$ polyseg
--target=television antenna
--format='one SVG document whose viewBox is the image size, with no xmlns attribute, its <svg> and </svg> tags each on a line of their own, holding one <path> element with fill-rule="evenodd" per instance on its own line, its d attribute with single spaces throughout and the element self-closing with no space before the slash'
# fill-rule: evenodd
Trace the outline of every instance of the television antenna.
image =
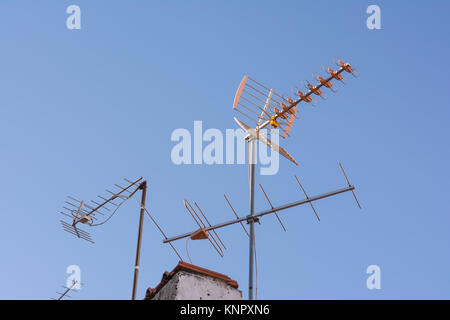
<svg viewBox="0 0 450 320">
<path fill-rule="evenodd" d="M 280 211 L 305 204 L 309 204 L 313 210 L 316 217 L 320 222 L 320 218 L 312 202 L 351 191 L 359 208 L 361 207 L 354 191 L 355 186 L 351 184 L 341 164 L 339 164 L 347 183 L 346 187 L 329 192 L 309 197 L 299 179 L 295 177 L 298 184 L 306 198 L 290 203 L 274 207 L 262 186 L 260 187 L 270 205 L 270 209 L 255 213 L 254 208 L 255 186 L 255 144 L 257 139 L 298 166 L 297 161 L 284 149 L 271 141 L 261 130 L 269 126 L 273 129 L 280 129 L 283 138 L 288 137 L 295 121 L 298 117 L 299 105 L 302 101 L 316 106 L 312 96 L 328 99 L 322 89 L 326 88 L 336 92 L 337 88 L 332 81 L 336 80 L 348 84 L 343 73 L 345 72 L 357 77 L 358 73 L 349 63 L 345 63 L 335 56 L 336 71 L 324 64 L 323 69 L 329 76 L 325 78 L 316 73 L 312 73 L 319 83 L 315 85 L 311 84 L 308 80 L 304 80 L 305 93 L 294 86 L 293 92 L 297 95 L 296 99 L 281 95 L 270 89 L 248 76 L 244 76 L 237 90 L 233 104 L 233 109 L 252 121 L 256 127 L 251 127 L 235 117 L 236 122 L 247 134 L 244 139 L 248 142 L 250 201 L 250 211 L 247 216 L 239 217 L 226 196 L 224 194 L 226 200 L 236 217 L 235 219 L 214 225 L 206 224 L 195 212 L 194 208 L 185 200 L 186 207 L 198 225 L 199 229 L 170 238 L 163 239 L 163 243 L 168 243 L 185 238 L 195 240 L 208 239 L 215 248 L 219 255 L 223 256 L 223 252 L 211 232 L 214 232 L 217 238 L 216 230 L 221 228 L 239 223 L 249 237 L 249 273 L 248 296 L 249 300 L 253 300 L 253 292 L 255 250 L 255 234 L 254 225 L 261 217 L 274 213 L 285 232 L 287 230 L 278 215 Z M 249 223 L 249 233 L 245 227 L 243 221 Z"/>
<path fill-rule="evenodd" d="M 49 298 L 52 300 L 61 300 L 66 297 L 66 298 L 70 298 L 72 297 L 68 295 L 69 292 L 74 290 L 76 291 L 80 289 L 76 289 L 75 286 L 79 286 L 84 285 L 75 280 L 73 280 L 71 285 L 69 286 L 62 286 L 62 288 L 66 289 L 62 292 L 55 292 L 60 295 L 58 298 Z"/>
<path fill-rule="evenodd" d="M 79 228 L 80 224 L 90 227 L 95 227 L 103 225 L 110 220 L 124 203 L 135 195 L 139 191 L 141 191 L 140 209 L 140 213 L 134 273 L 132 295 L 132 300 L 136 300 L 136 296 L 140 259 L 141 244 L 142 238 L 144 212 L 148 215 L 165 239 L 167 238 L 165 234 L 154 218 L 145 207 L 147 188 L 147 182 L 141 177 L 133 181 L 124 179 L 127 184 L 124 188 L 118 184 L 114 184 L 113 190 L 105 189 L 109 196 L 97 196 L 98 200 L 91 200 L 89 204 L 72 196 L 68 196 L 62 211 L 60 213 L 71 220 L 70 223 L 60 219 L 63 230 L 81 239 L 94 243 L 89 232 Z M 170 242 L 170 245 L 182 262 L 183 260 L 174 246 Z"/>
</svg>

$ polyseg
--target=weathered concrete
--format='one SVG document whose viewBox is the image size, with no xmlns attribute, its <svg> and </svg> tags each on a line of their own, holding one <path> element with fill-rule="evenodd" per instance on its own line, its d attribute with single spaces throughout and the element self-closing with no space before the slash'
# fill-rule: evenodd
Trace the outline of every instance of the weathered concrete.
<svg viewBox="0 0 450 320">
<path fill-rule="evenodd" d="M 185 271 L 179 271 L 166 283 L 152 299 L 153 300 L 242 300 L 242 292 L 239 290 L 229 285 L 224 281 L 206 275 L 190 273 Z"/>
</svg>

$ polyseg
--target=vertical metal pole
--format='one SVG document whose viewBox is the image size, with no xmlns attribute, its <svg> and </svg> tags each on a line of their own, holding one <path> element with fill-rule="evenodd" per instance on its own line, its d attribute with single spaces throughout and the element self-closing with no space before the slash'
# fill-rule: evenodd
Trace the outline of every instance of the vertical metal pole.
<svg viewBox="0 0 450 320">
<path fill-rule="evenodd" d="M 254 200 L 255 178 L 255 139 L 251 139 L 248 143 L 249 147 L 249 176 L 250 198 L 250 213 L 249 217 L 252 217 L 254 214 Z M 254 229 L 254 222 L 252 218 L 249 223 L 250 223 L 250 233 L 249 240 L 250 238 L 249 249 L 249 288 L 248 299 L 253 301 L 253 273 L 254 269 L 253 265 L 254 259 L 254 236 L 255 238 Z"/>
<path fill-rule="evenodd" d="M 143 181 L 140 186 L 140 188 L 142 191 L 140 214 L 139 227 L 137 245 L 136 258 L 134 272 L 134 278 L 132 296 L 132 300 L 136 300 L 136 295 L 138 276 L 139 269 L 140 253 L 142 234 L 143 229 L 144 207 L 145 209 L 146 192 L 147 186 L 146 181 Z"/>
</svg>

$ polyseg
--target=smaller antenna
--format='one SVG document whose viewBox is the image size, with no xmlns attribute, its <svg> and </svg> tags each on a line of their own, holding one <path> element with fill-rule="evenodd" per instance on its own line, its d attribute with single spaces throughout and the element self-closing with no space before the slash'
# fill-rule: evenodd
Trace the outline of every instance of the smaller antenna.
<svg viewBox="0 0 450 320">
<path fill-rule="evenodd" d="M 131 198 L 140 190 L 141 192 L 139 223 L 137 244 L 136 253 L 136 258 L 134 266 L 134 273 L 132 295 L 132 300 L 136 300 L 136 295 L 138 283 L 138 277 L 140 262 L 140 257 L 143 228 L 145 213 L 147 214 L 166 240 L 166 235 L 156 221 L 145 207 L 147 188 L 147 182 L 141 177 L 133 181 L 124 179 L 128 183 L 125 187 L 119 184 L 114 184 L 112 190 L 106 189 L 110 196 L 97 196 L 100 200 L 91 200 L 93 205 L 86 204 L 86 202 L 78 200 L 73 197 L 68 197 L 70 201 L 65 201 L 68 207 L 64 206 L 64 210 L 60 213 L 72 220 L 70 223 L 61 220 L 63 230 L 89 242 L 94 243 L 89 233 L 78 228 L 78 223 L 83 223 L 90 227 L 100 226 L 109 221 L 115 214 L 124 202 Z M 169 244 L 182 262 L 183 260 L 181 256 L 173 245 Z M 106 217 L 98 220 L 96 213 Z"/>
<path fill-rule="evenodd" d="M 302 185 L 296 175 L 295 178 L 296 179 L 304 194 L 307 200 L 308 198 L 309 200 L 309 197 L 306 192 Z M 312 203 L 313 202 L 309 202 L 309 203 L 315 214 L 318 220 L 319 222 L 320 220 L 320 219 Z"/>
<path fill-rule="evenodd" d="M 61 300 L 64 298 L 70 298 L 72 297 L 68 295 L 69 292 L 75 290 L 79 290 L 74 288 L 77 284 L 80 286 L 84 284 L 78 282 L 75 280 L 73 280 L 71 286 L 67 287 L 68 286 L 61 286 L 66 290 L 63 292 L 55 292 L 60 295 L 59 297 L 55 299 L 56 298 L 51 298 L 51 300 Z"/>
<path fill-rule="evenodd" d="M 77 237 L 85 240 L 89 242 L 94 243 L 89 233 L 76 227 L 76 225 L 72 225 L 62 220 L 60 220 L 62 226 L 64 231 L 65 231 L 76 236 Z"/>
<path fill-rule="evenodd" d="M 89 242 L 94 243 L 90 235 L 87 231 L 81 230 L 77 225 L 81 223 L 91 227 L 99 226 L 105 223 L 113 216 L 123 203 L 135 194 L 140 188 L 141 184 L 139 183 L 143 178 L 139 178 L 133 182 L 129 181 L 129 186 L 123 187 L 117 184 L 113 185 L 120 190 L 115 192 L 109 190 L 105 190 L 112 195 L 109 198 L 98 196 L 103 201 L 99 202 L 92 200 L 91 201 L 94 205 L 90 205 L 71 196 L 66 197 L 70 200 L 65 201 L 68 207 L 64 206 L 62 211 L 60 213 L 67 217 L 71 218 L 72 222 L 71 224 L 60 219 L 63 229 L 63 230 Z M 97 214 L 108 217 L 102 221 L 97 216 Z M 121 202 L 119 204 L 112 201 L 117 199 Z M 114 208 L 107 206 L 111 204 Z"/>
<path fill-rule="evenodd" d="M 339 165 L 342 171 L 347 182 L 349 187 L 353 186 L 351 185 L 347 176 L 341 163 L 339 163 Z M 360 209 L 362 209 L 362 208 L 359 202 L 353 189 L 351 191 L 357 204 Z"/>
</svg>

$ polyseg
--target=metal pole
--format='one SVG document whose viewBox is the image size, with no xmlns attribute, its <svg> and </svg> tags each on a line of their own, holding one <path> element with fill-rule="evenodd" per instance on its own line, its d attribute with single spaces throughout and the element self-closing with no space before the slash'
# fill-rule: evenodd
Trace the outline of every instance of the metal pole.
<svg viewBox="0 0 450 320">
<path fill-rule="evenodd" d="M 145 207 L 146 193 L 147 186 L 146 181 L 143 181 L 139 187 L 142 191 L 140 214 L 139 227 L 137 245 L 136 258 L 134 272 L 134 278 L 132 296 L 132 300 L 136 300 L 136 295 L 138 276 L 139 269 L 140 253 L 142 235 L 143 227 L 143 223 L 144 213 Z"/>
<path fill-rule="evenodd" d="M 254 215 L 254 200 L 255 178 L 255 139 L 251 139 L 248 143 L 249 147 L 249 175 L 250 197 L 250 209 L 249 222 L 250 226 L 249 249 L 249 288 L 248 299 L 253 301 L 253 273 L 254 269 L 253 265 L 254 259 L 254 239 L 255 235 L 253 215 Z"/>
</svg>

